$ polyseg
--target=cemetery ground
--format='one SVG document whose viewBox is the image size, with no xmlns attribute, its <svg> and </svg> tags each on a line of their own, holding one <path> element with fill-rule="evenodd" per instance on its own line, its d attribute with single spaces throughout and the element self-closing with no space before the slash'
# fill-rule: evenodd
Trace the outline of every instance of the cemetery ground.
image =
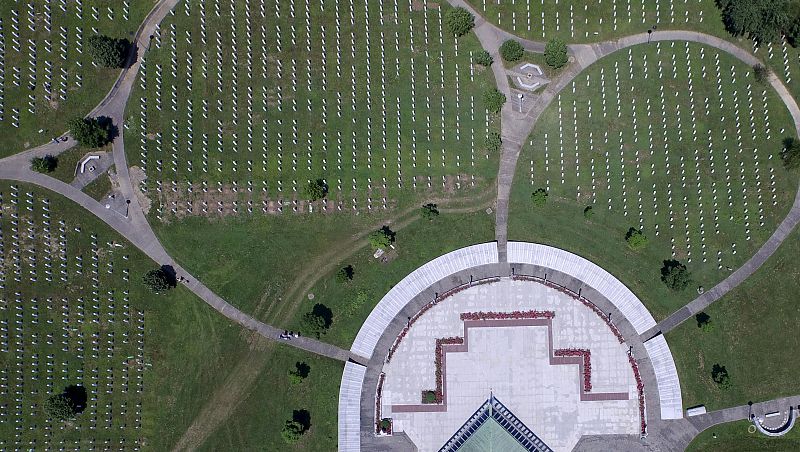
<svg viewBox="0 0 800 452">
<path fill-rule="evenodd" d="M 144 184 L 158 218 L 237 213 L 316 210 L 365 212 L 409 207 L 432 193 L 450 196 L 473 196 L 490 188 L 496 175 L 498 155 L 485 149 L 487 132 L 499 130 L 499 120 L 483 107 L 483 92 L 494 86 L 491 71 L 472 63 L 472 54 L 482 48 L 472 33 L 457 40 L 443 30 L 441 8 L 417 8 L 401 2 L 344 3 L 325 0 L 272 11 L 255 2 L 183 2 L 165 20 L 148 50 L 127 111 L 129 162 L 144 169 L 147 179 Z M 303 189 L 308 181 L 324 179 L 328 197 L 309 208 Z"/>
<path fill-rule="evenodd" d="M 0 376 L 0 435 L 6 447 L 19 443 L 32 446 L 99 447 L 109 445 L 164 450 L 173 446 L 204 407 L 207 395 L 223 381 L 235 364 L 257 348 L 264 349 L 263 341 L 223 318 L 181 286 L 158 296 L 147 291 L 140 276 L 156 265 L 94 217 L 85 215 L 60 196 L 24 184 L 1 184 L 0 248 L 3 252 L 2 280 L 4 296 L 0 311 L 3 349 L 0 364 L 5 369 Z M 262 377 L 270 384 L 286 379 L 295 362 L 307 362 L 312 368 L 308 378 L 294 389 L 262 400 L 257 405 L 274 415 L 259 417 L 259 435 L 252 440 L 264 442 L 263 429 L 273 431 L 275 439 L 294 408 L 308 408 L 314 415 L 306 440 L 328 451 L 335 442 L 336 377 L 341 373 L 341 364 L 286 347 L 276 348 Z M 87 408 L 73 421 L 48 420 L 43 410 L 43 401 L 51 393 L 58 393 L 69 384 L 82 384 L 88 391 Z"/>
<path fill-rule="evenodd" d="M 3 138 L 0 148 L 0 158 L 40 145 L 67 131 L 66 122 L 72 117 L 85 115 L 99 103 L 111 88 L 120 73 L 120 69 L 109 69 L 93 65 L 84 41 L 94 33 L 131 40 L 154 3 L 150 0 L 123 0 L 116 2 L 106 0 L 56 1 L 34 0 L 9 0 L 0 3 L 0 134 Z"/>
<path fill-rule="evenodd" d="M 766 436 L 757 432 L 749 433 L 748 428 L 752 429 L 752 423 L 745 421 L 737 421 L 735 422 L 718 425 L 700 433 L 687 448 L 687 452 L 717 451 L 736 452 L 747 452 L 757 450 L 763 452 L 786 452 L 800 449 L 800 430 L 793 429 L 784 436 L 775 438 Z"/>
<path fill-rule="evenodd" d="M 699 318 L 691 318 L 666 335 L 673 352 L 681 380 L 684 404 L 688 407 L 704 404 L 710 409 L 744 405 L 749 401 L 757 401 L 796 394 L 800 389 L 796 376 L 799 369 L 796 354 L 800 341 L 795 333 L 797 324 L 796 319 L 800 312 L 796 297 L 800 290 L 800 267 L 796 259 L 800 249 L 800 234 L 796 229 L 769 260 L 754 274 L 738 287 L 705 310 L 710 326 L 702 327 Z M 731 388 L 724 389 L 711 380 L 713 364 L 725 366 L 731 378 Z"/>
<path fill-rule="evenodd" d="M 639 295 L 658 320 L 666 316 L 696 296 L 698 287 L 710 288 L 747 260 L 772 233 L 791 207 L 798 178 L 785 170 L 778 155 L 784 138 L 795 136 L 786 108 L 770 87 L 756 84 L 751 69 L 728 55 L 697 44 L 670 42 L 636 46 L 612 55 L 591 66 L 562 91 L 543 114 L 520 154 L 510 205 L 509 239 L 544 243 L 574 251 L 608 269 Z M 675 258 L 689 267 L 694 282 L 682 292 L 672 292 L 659 280 L 662 261 Z M 624 237 L 629 228 L 641 229 L 649 243 L 637 252 L 628 247 Z M 549 195 L 544 207 L 536 208 L 530 197 L 537 189 L 545 189 Z"/>
</svg>

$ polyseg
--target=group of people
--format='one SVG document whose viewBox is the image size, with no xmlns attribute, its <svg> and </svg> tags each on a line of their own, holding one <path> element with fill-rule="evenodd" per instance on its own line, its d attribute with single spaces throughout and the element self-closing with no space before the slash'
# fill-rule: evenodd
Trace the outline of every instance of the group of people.
<svg viewBox="0 0 800 452">
<path fill-rule="evenodd" d="M 288 340 L 294 337 L 294 338 L 298 338 L 300 336 L 299 332 L 295 332 L 284 330 L 284 331 L 280 336 L 281 339 Z"/>
</svg>

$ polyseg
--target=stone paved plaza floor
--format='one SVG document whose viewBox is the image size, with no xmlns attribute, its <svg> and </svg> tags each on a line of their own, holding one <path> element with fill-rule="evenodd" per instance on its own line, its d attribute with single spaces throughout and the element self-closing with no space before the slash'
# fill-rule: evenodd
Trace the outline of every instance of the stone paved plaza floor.
<svg viewBox="0 0 800 452">
<path fill-rule="evenodd" d="M 549 446 L 555 450 L 571 450 L 583 434 L 637 434 L 639 422 L 636 384 L 626 353 L 626 346 L 620 344 L 604 321 L 583 304 L 540 283 L 506 280 L 471 288 L 445 299 L 416 321 L 384 369 L 386 375 L 381 403 L 383 416 L 392 417 L 395 431 L 404 431 L 414 442 L 420 451 L 437 451 L 450 437 L 492 393 Z M 547 326 L 470 327 L 467 340 L 468 352 L 446 352 L 447 411 L 443 412 L 399 412 L 398 405 L 420 405 L 421 391 L 436 388 L 434 359 L 435 339 L 465 335 L 460 313 L 482 311 L 505 312 L 534 309 L 556 312 L 552 322 L 553 348 L 586 348 L 591 350 L 592 393 L 628 393 L 628 400 L 580 401 L 582 377 L 578 365 L 550 365 Z"/>
</svg>

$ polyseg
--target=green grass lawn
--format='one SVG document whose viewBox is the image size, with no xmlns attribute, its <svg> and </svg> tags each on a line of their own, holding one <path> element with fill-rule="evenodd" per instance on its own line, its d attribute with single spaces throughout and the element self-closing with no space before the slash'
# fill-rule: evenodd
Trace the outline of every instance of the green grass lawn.
<svg viewBox="0 0 800 452">
<path fill-rule="evenodd" d="M 488 117 L 483 104 L 483 92 L 494 85 L 491 71 L 471 65 L 471 54 L 481 48 L 473 33 L 456 40 L 442 31 L 440 8 L 418 10 L 380 2 L 341 4 L 331 0 L 297 4 L 293 20 L 287 7 L 262 9 L 239 0 L 234 8 L 222 7 L 219 18 L 210 3 L 192 0 L 177 8 L 175 16 L 168 16 L 148 53 L 128 109 L 130 163 L 144 168 L 148 177 L 146 187 L 161 217 L 215 214 L 221 201 L 223 210 L 230 213 L 236 200 L 241 214 L 248 207 L 259 214 L 266 203 L 274 211 L 279 201 L 305 211 L 303 188 L 309 180 L 326 179 L 330 209 L 366 212 L 408 206 L 431 194 L 476 196 L 490 186 L 496 174 L 498 155 L 486 152 L 485 139 L 488 130 L 498 128 L 496 117 Z M 200 24 L 202 4 L 206 9 L 206 45 Z M 172 46 L 178 56 L 172 62 Z M 336 14 L 342 24 L 337 31 Z M 252 43 L 248 52 L 248 32 Z"/>
<path fill-rule="evenodd" d="M 795 260 L 800 250 L 800 232 L 795 230 L 763 267 L 741 285 L 710 306 L 705 312 L 710 317 L 713 328 L 710 332 L 703 332 L 692 318 L 669 333 L 667 337 L 679 374 L 685 407 L 703 404 L 712 409 L 745 404 L 749 401 L 756 402 L 800 393 L 800 386 L 796 377 L 799 370 L 796 354 L 800 341 L 795 333 L 800 309 L 797 303 L 797 295 L 800 291 L 800 267 Z M 711 370 L 714 364 L 725 366 L 731 378 L 731 389 L 722 389 L 711 379 Z"/>
<path fill-rule="evenodd" d="M 676 29 L 698 30 L 706 33 L 725 36 L 725 32 L 718 9 L 713 0 L 693 0 L 681 2 L 632 1 L 628 2 L 609 0 L 600 1 L 588 0 L 567 1 L 541 0 L 467 0 L 483 16 L 492 23 L 520 37 L 542 41 L 559 38 L 569 43 L 597 42 L 645 32 L 655 26 L 657 30 Z"/>
<path fill-rule="evenodd" d="M 94 180 L 84 187 L 82 191 L 96 200 L 101 201 L 112 189 L 111 180 L 107 173 L 105 173 L 100 175 Z M 113 171 L 114 167 L 112 166 L 108 171 Z"/>
<path fill-rule="evenodd" d="M 471 214 L 442 214 L 431 222 L 420 219 L 398 233 L 396 245 L 397 257 L 384 265 L 372 257 L 373 251 L 369 246 L 361 249 L 352 257 L 341 262 L 329 273 L 323 276 L 309 292 L 315 295 L 313 300 L 305 300 L 302 312 L 310 311 L 314 304 L 320 303 L 333 310 L 333 324 L 322 340 L 348 349 L 366 318 L 380 299 L 396 284 L 414 270 L 432 259 L 462 247 L 494 240 L 494 216 L 480 212 Z M 351 264 L 354 271 L 354 279 L 347 283 L 337 282 L 335 276 L 338 269 Z M 297 316 L 287 323 L 287 328 L 302 330 L 302 323 Z"/>
<path fill-rule="evenodd" d="M 93 67 L 87 51 L 79 52 L 78 48 L 92 33 L 94 27 L 100 34 L 132 40 L 137 29 L 154 4 L 153 0 L 129 0 L 127 9 L 120 2 L 109 0 L 83 0 L 81 10 L 76 2 L 66 2 L 66 12 L 62 10 L 61 3 L 48 0 L 23 0 L 0 2 L 0 16 L 4 29 L 0 35 L 5 43 L 5 53 L 0 58 L 5 68 L 4 77 L 0 75 L 0 91 L 3 95 L 0 103 L 0 158 L 49 142 L 54 137 L 66 132 L 66 122 L 72 117 L 85 115 L 99 103 L 110 89 L 119 74 L 119 70 Z M 18 45 L 12 35 L 14 12 L 19 17 Z M 82 41 L 78 41 L 78 29 L 82 29 Z M 50 11 L 50 21 L 46 17 L 46 4 Z"/>
<path fill-rule="evenodd" d="M 520 154 L 511 197 L 509 227 L 509 239 L 544 243 L 576 252 L 610 271 L 632 289 L 659 320 L 696 296 L 696 287 L 710 288 L 751 256 L 788 212 L 797 187 L 797 175 L 788 174 L 777 157 L 783 137 L 794 135 L 786 108 L 771 89 L 754 84 L 749 67 L 726 55 L 698 45 L 681 42 L 637 46 L 613 55 L 589 68 L 558 96 L 542 116 Z M 688 265 L 694 282 L 681 293 L 670 292 L 659 280 L 662 260 L 674 258 Z M 632 252 L 623 240 L 630 227 L 642 229 L 650 241 L 644 250 Z M 534 207 L 529 196 L 539 187 L 548 190 L 548 204 L 540 210 Z M 582 214 L 591 205 L 594 216 L 588 222 Z"/>
<path fill-rule="evenodd" d="M 752 424 L 746 421 L 737 421 L 716 426 L 704 431 L 694 439 L 687 448 L 687 452 L 748 452 L 752 451 L 771 452 L 788 452 L 800 449 L 800 430 L 794 428 L 784 436 L 775 438 L 768 437 L 760 433 L 749 433 L 748 429 Z"/>
</svg>

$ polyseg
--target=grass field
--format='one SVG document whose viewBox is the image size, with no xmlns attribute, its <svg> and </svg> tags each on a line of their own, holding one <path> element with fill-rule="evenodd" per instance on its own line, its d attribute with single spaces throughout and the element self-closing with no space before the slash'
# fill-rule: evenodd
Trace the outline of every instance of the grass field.
<svg viewBox="0 0 800 452">
<path fill-rule="evenodd" d="M 415 8 L 404 2 L 341 3 L 329 0 L 273 8 L 239 0 L 220 0 L 218 12 L 211 3 L 194 0 L 181 3 L 162 25 L 148 53 L 128 110 L 130 163 L 144 168 L 148 179 L 145 186 L 160 217 L 208 215 L 285 210 L 309 211 L 302 189 L 309 180 L 324 179 L 328 187 L 328 204 L 315 203 L 314 209 L 368 212 L 407 206 L 432 193 L 452 195 L 482 193 L 496 175 L 497 156 L 487 154 L 484 142 L 488 130 L 497 128 L 496 119 L 488 116 L 482 102 L 483 91 L 494 85 L 491 72 L 471 65 L 471 54 L 481 47 L 472 33 L 458 40 L 442 31 L 442 8 Z"/>
<path fill-rule="evenodd" d="M 0 413 L 0 441 L 3 447 L 36 447 L 99 448 L 110 444 L 164 451 L 174 444 L 204 404 L 206 396 L 249 349 L 237 326 L 232 325 L 182 287 L 163 295 L 151 295 L 141 283 L 141 275 L 155 265 L 93 216 L 88 216 L 64 198 L 24 185 L 0 184 L 0 267 L 2 271 L 0 297 Z M 46 418 L 42 401 L 73 383 L 87 388 L 87 407 L 75 420 L 64 423 Z"/>
<path fill-rule="evenodd" d="M 662 318 L 694 297 L 697 286 L 711 287 L 752 255 L 789 211 L 797 186 L 797 176 L 786 173 L 777 155 L 783 138 L 794 135 L 786 108 L 771 89 L 755 84 L 749 67 L 726 55 L 698 45 L 681 42 L 636 46 L 593 65 L 558 96 L 542 116 L 520 154 L 510 203 L 509 239 L 540 242 L 567 249 L 587 257 L 622 279 L 645 303 L 657 318 Z M 680 294 L 669 291 L 659 280 L 662 261 L 673 258 L 685 263 L 693 274 L 693 284 Z M 623 238 L 630 227 L 643 230 L 650 242 L 639 252 L 630 251 Z M 537 210 L 530 199 L 532 192 L 542 187 L 549 195 L 546 207 Z M 590 205 L 594 215 L 587 221 L 582 212 Z"/>
<path fill-rule="evenodd" d="M 475 9 L 488 20 L 503 29 L 523 38 L 542 41 L 559 38 L 569 43 L 598 42 L 638 33 L 643 33 L 650 29 L 689 29 L 722 36 L 726 33 L 722 24 L 720 13 L 713 0 L 640 0 L 579 0 L 575 1 L 555 0 L 467 0 Z"/>
<path fill-rule="evenodd" d="M 96 30 L 99 34 L 132 40 L 137 29 L 154 4 L 153 0 L 85 0 L 81 2 L 57 2 L 50 0 L 8 0 L 0 3 L 0 50 L 0 87 L 0 158 L 46 143 L 66 131 L 66 122 L 72 117 L 85 115 L 97 105 L 110 89 L 120 71 L 94 67 L 88 54 L 83 48 L 85 41 Z"/>
<path fill-rule="evenodd" d="M 796 229 L 762 268 L 738 287 L 704 311 L 710 316 L 713 330 L 704 332 L 692 318 L 666 335 L 680 375 L 684 406 L 704 404 L 711 409 L 716 409 L 797 394 L 800 390 L 796 375 L 800 368 L 795 354 L 800 342 L 795 332 L 800 309 L 797 304 L 796 294 L 800 291 L 800 267 L 795 260 L 800 250 L 800 233 Z M 714 364 L 724 365 L 730 374 L 732 387 L 723 390 L 711 379 L 711 370 Z"/>
<path fill-rule="evenodd" d="M 768 452 L 788 452 L 800 449 L 800 430 L 794 429 L 782 437 L 772 438 L 759 433 L 748 433 L 748 427 L 753 425 L 746 421 L 739 421 L 731 423 L 724 424 L 711 428 L 698 435 L 688 447 L 686 452 L 749 452 L 753 451 Z"/>
</svg>

